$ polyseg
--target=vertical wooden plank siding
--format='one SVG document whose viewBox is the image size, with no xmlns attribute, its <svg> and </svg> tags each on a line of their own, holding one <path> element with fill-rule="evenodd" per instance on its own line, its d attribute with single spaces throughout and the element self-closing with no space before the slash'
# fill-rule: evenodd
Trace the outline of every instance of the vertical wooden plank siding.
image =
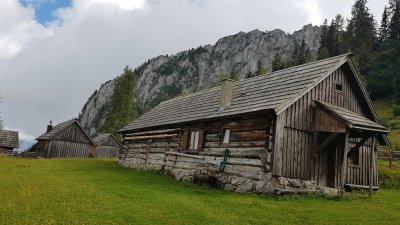
<svg viewBox="0 0 400 225">
<path fill-rule="evenodd" d="M 92 144 L 90 140 L 81 128 L 75 123 L 65 129 L 51 139 L 47 147 L 47 153 L 46 158 L 85 158 L 90 157 L 91 150 Z"/>
<path fill-rule="evenodd" d="M 315 118 L 314 111 L 312 107 L 312 100 L 319 100 L 342 107 L 371 119 L 374 119 L 367 109 L 367 104 L 363 97 L 354 80 L 345 75 L 351 72 L 344 66 L 333 72 L 330 76 L 315 87 L 278 116 L 277 121 L 274 151 L 274 175 L 307 180 L 315 180 L 317 184 L 322 186 L 326 185 L 327 163 L 327 155 L 325 151 L 313 157 L 312 155 L 313 143 L 313 119 Z M 370 162 L 367 148 L 373 143 L 368 142 L 360 148 L 360 166 L 348 165 L 347 176 L 346 183 L 361 185 L 368 185 L 368 170 Z M 341 165 L 343 156 L 343 145 L 338 144 L 336 148 L 335 183 L 335 187 L 340 187 L 341 175 L 340 173 L 341 169 L 338 165 Z M 324 116 L 320 116 L 316 122 L 321 129 L 337 129 L 344 133 L 344 127 L 336 122 L 332 128 L 332 118 Z M 376 164 L 373 168 L 374 185 L 377 185 L 377 181 Z M 350 147 L 356 144 L 359 140 L 355 138 L 350 138 Z M 342 84 L 342 92 L 336 91 L 335 88 L 336 83 Z M 343 136 L 338 139 L 343 140 Z"/>
</svg>

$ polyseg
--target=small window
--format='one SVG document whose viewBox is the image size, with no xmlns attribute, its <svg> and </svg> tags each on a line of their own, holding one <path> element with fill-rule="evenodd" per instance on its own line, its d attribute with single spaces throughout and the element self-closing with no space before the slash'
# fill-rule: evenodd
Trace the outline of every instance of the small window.
<svg viewBox="0 0 400 225">
<path fill-rule="evenodd" d="M 359 165 L 360 152 L 359 149 L 353 149 L 350 153 L 349 157 L 350 161 L 350 164 L 353 165 Z"/>
<path fill-rule="evenodd" d="M 198 149 L 199 135 L 199 131 L 192 131 L 190 132 L 190 136 L 189 149 L 192 150 L 196 150 Z"/>
<path fill-rule="evenodd" d="M 222 133 L 221 145 L 222 144 L 229 144 L 230 140 L 230 136 L 231 130 L 230 128 L 223 128 Z"/>
<path fill-rule="evenodd" d="M 340 83 L 336 83 L 335 86 L 335 90 L 338 92 L 342 92 L 343 90 L 343 85 Z"/>
</svg>

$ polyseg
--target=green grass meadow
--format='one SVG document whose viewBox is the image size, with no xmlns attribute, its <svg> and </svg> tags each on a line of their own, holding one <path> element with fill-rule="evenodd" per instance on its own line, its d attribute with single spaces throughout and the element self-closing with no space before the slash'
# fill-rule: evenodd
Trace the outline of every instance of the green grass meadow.
<svg viewBox="0 0 400 225">
<path fill-rule="evenodd" d="M 342 199 L 312 195 L 296 196 L 262 196 L 232 193 L 221 190 L 202 188 L 188 183 L 176 181 L 167 176 L 159 174 L 155 171 L 145 172 L 121 167 L 112 159 L 29 159 L 0 157 L 0 224 L 325 224 L 400 224 L 400 189 L 381 189 L 370 199 L 366 193 L 349 193 Z M 400 165 L 396 164 L 399 171 L 389 174 L 387 179 L 400 179 Z M 385 163 L 380 163 L 380 167 L 386 167 Z"/>
</svg>

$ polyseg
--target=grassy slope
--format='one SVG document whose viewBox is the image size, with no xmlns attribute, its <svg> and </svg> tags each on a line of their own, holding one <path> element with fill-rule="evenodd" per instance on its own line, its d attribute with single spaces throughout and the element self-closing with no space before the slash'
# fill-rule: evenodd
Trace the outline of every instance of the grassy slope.
<svg viewBox="0 0 400 225">
<path fill-rule="evenodd" d="M 394 117 L 392 113 L 393 108 L 395 101 L 396 100 L 391 99 L 388 99 L 384 100 L 379 100 L 374 102 L 374 105 L 377 112 L 381 120 L 384 124 L 386 126 L 390 128 L 389 138 L 393 146 L 399 146 L 400 148 L 400 117 Z"/>
<path fill-rule="evenodd" d="M 400 194 L 399 190 L 384 189 L 377 192 L 372 199 L 367 198 L 365 194 L 349 194 L 343 200 L 322 198 L 313 196 L 301 197 L 297 196 L 285 197 L 244 195 L 195 187 L 187 183 L 177 182 L 166 176 L 159 175 L 154 172 L 141 172 L 120 167 L 111 159 L 59 159 L 43 160 L 17 159 L 0 157 L 0 224 L 141 224 L 325 224 L 398 224 L 398 219 L 400 208 Z"/>
</svg>

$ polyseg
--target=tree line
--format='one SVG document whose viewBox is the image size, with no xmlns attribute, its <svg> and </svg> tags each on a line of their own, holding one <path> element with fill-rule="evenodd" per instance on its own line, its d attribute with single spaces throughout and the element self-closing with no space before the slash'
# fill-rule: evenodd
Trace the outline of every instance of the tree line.
<svg viewBox="0 0 400 225">
<path fill-rule="evenodd" d="M 367 0 L 356 0 L 352 8 L 351 17 L 347 22 L 346 28 L 343 16 L 339 15 L 332 19 L 329 25 L 326 19 L 323 25 L 321 35 L 321 45 L 318 52 L 318 58 L 322 59 L 351 51 L 354 53 L 354 60 L 362 75 L 368 91 L 373 99 L 380 99 L 390 97 L 400 98 L 400 13 L 400 0 L 389 0 L 388 5 L 384 9 L 379 24 L 375 21 L 374 17 L 367 6 Z"/>
<path fill-rule="evenodd" d="M 316 58 L 322 59 L 350 52 L 354 52 L 354 60 L 360 71 L 363 79 L 372 98 L 377 99 L 389 97 L 395 97 L 400 101 L 400 0 L 388 0 L 388 6 L 384 8 L 379 25 L 375 22 L 374 17 L 367 6 L 367 0 L 356 0 L 352 7 L 351 18 L 346 20 L 343 16 L 339 14 L 329 22 L 325 19 L 321 29 L 321 43 Z M 117 80 L 114 93 L 111 99 L 111 104 L 106 114 L 105 124 L 100 130 L 104 132 L 110 132 L 114 133 L 118 129 L 131 122 L 139 116 L 140 105 L 136 87 L 137 81 L 137 76 L 134 71 L 127 66 Z M 275 71 L 313 61 L 315 58 L 311 53 L 304 39 L 299 43 L 294 42 L 294 49 L 292 53 L 288 58 L 284 58 L 278 51 L 272 59 L 272 71 Z M 222 80 L 227 77 L 234 80 L 238 80 L 238 72 L 235 65 L 227 74 L 221 73 L 218 78 L 215 85 L 219 85 Z M 257 70 L 253 73 L 246 74 L 246 77 L 252 77 L 258 75 L 266 74 L 269 70 L 259 60 L 257 63 Z"/>
</svg>

